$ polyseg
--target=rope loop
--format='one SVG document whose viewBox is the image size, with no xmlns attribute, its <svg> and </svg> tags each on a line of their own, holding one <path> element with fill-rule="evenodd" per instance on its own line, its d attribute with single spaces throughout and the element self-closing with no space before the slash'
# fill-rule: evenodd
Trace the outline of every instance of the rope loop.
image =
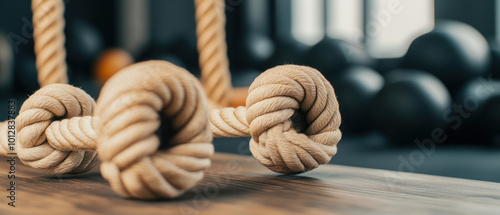
<svg viewBox="0 0 500 215">
<path fill-rule="evenodd" d="M 80 150 L 72 146 L 67 147 L 52 141 L 49 141 L 48 136 L 54 137 L 53 130 L 47 131 L 50 125 L 65 119 L 70 119 L 74 117 L 91 116 L 95 108 L 95 102 L 89 95 L 79 88 L 74 87 L 66 84 L 52 84 L 42 88 L 29 97 L 22 105 L 18 116 L 16 122 L 18 133 L 18 140 L 16 145 L 16 149 L 18 156 L 22 162 L 28 165 L 45 171 L 52 174 L 79 173 L 86 172 L 96 165 L 98 160 L 96 152 Z"/>
<path fill-rule="evenodd" d="M 250 132 L 252 139 L 250 143 L 250 150 L 260 163 L 274 171 L 287 174 L 304 172 L 316 168 L 321 164 L 328 163 L 337 150 L 336 144 L 341 140 L 341 133 L 339 129 L 341 121 L 338 103 L 333 88 L 320 72 L 310 67 L 291 65 L 284 65 L 270 69 L 257 78 L 249 88 L 249 95 L 247 99 L 247 112 L 246 117 L 250 127 Z"/>
<path fill-rule="evenodd" d="M 210 167 L 210 156 L 215 152 L 212 143 L 212 134 L 210 129 L 207 102 L 200 84 L 196 78 L 185 70 L 165 61 L 147 61 L 130 66 L 124 69 L 111 78 L 105 85 L 97 102 L 97 108 L 94 120 L 94 126 L 99 133 L 99 139 L 98 152 L 102 160 L 101 173 L 108 180 L 115 191 L 125 197 L 147 199 L 176 197 L 192 187 L 203 178 L 204 170 Z M 158 129 L 162 135 L 156 135 Z"/>
<path fill-rule="evenodd" d="M 227 108 L 211 111 L 211 117 L 212 131 L 216 137 L 228 137 L 251 136 L 250 149 L 255 158 L 263 165 L 276 172 L 289 174 L 306 172 L 328 162 L 337 151 L 337 144 L 342 136 L 340 129 L 341 117 L 339 111 L 339 106 L 333 88 L 320 72 L 310 67 L 291 65 L 283 65 L 268 70 L 255 79 L 249 90 L 249 94 L 246 101 L 246 107 L 232 108 Z"/>
</svg>

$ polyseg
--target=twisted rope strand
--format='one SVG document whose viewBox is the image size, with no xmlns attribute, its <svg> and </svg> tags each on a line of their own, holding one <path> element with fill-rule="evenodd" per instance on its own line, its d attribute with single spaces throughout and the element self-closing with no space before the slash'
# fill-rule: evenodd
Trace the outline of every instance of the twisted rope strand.
<svg viewBox="0 0 500 215">
<path fill-rule="evenodd" d="M 196 78 L 183 69 L 167 62 L 161 61 L 151 61 L 136 64 L 126 68 L 109 80 L 104 87 L 98 101 L 94 124 L 99 132 L 99 142 L 98 151 L 102 160 L 101 173 L 108 180 L 115 191 L 124 197 L 146 199 L 176 197 L 192 187 L 203 178 L 203 173 L 210 165 L 209 157 L 213 154 L 212 135 L 209 124 L 208 106 L 201 87 Z M 162 117 L 169 120 L 166 131 L 170 135 L 158 137 L 155 133 L 160 127 Z"/>
<path fill-rule="evenodd" d="M 16 120 L 19 132 L 16 148 L 20 160 L 26 164 L 53 174 L 80 173 L 87 171 L 98 163 L 96 148 L 102 160 L 101 170 L 103 177 L 107 179 L 115 191 L 125 197 L 147 199 L 176 197 L 192 187 L 203 178 L 203 173 L 211 164 L 209 157 L 214 153 L 208 115 L 208 105 L 200 84 L 197 79 L 186 71 L 170 63 L 161 61 L 149 61 L 128 67 L 106 83 L 102 90 L 95 115 L 92 118 L 96 105 L 92 98 L 79 88 L 64 84 L 54 84 L 41 88 L 24 103 Z M 167 134 L 158 138 L 155 133 L 160 127 L 160 118 L 165 118 Z M 6 121 L 0 125 L 0 130 L 5 130 Z"/>
<path fill-rule="evenodd" d="M 9 148 L 8 135 L 8 121 L 5 121 L 0 123 L 0 155 L 5 156 L 13 156 L 8 154 L 15 152 L 13 151 Z"/>
<path fill-rule="evenodd" d="M 97 154 L 92 152 L 95 147 L 95 133 L 88 122 L 95 106 L 93 99 L 80 89 L 68 85 L 55 83 L 67 83 L 63 30 L 64 26 L 64 6 L 62 0 L 33 0 L 32 5 L 34 29 L 35 47 L 39 82 L 42 88 L 33 95 L 22 105 L 20 113 L 16 120 L 17 129 L 16 150 L 21 161 L 31 166 L 54 174 L 79 173 L 87 171 L 98 163 Z M 7 138 L 0 138 L 0 154 L 5 155 L 11 151 L 8 146 Z M 0 124 L 1 135 L 5 135 L 7 130 L 8 122 L 6 121 Z M 72 119 L 58 120 L 65 117 Z M 79 116 L 87 116 L 82 118 Z"/>
<path fill-rule="evenodd" d="M 60 121 L 56 121 L 52 122 L 46 130 L 45 133 L 48 142 L 53 148 L 61 151 L 65 150 L 76 151 L 95 151 L 97 147 L 97 134 L 92 126 L 92 116 L 85 116 L 83 117 L 74 117 L 70 119 L 64 119 Z"/>
<path fill-rule="evenodd" d="M 255 158 L 263 165 L 276 172 L 288 174 L 293 173 L 301 173 L 316 168 L 321 164 L 328 163 L 337 150 L 336 146 L 342 136 L 339 128 L 341 121 L 338 103 L 332 86 L 317 70 L 304 66 L 286 65 L 273 68 L 265 72 L 254 81 L 249 89 L 249 95 L 246 102 L 247 108 L 226 108 L 211 111 L 211 125 L 212 131 L 216 137 L 228 137 L 251 136 L 250 149 Z"/>
<path fill-rule="evenodd" d="M 64 10 L 64 5 L 62 0 L 32 0 L 33 23 L 34 31 L 35 49 L 38 73 L 38 79 L 41 86 L 46 86 L 55 83 L 67 83 L 68 81 L 66 71 L 64 40 L 63 27 L 64 29 L 64 20 L 63 16 Z M 7 135 L 7 130 L 8 122 L 7 121 L 0 123 L 0 136 L 3 138 L 0 138 L 0 155 L 6 155 L 10 152 L 14 152 L 9 149 L 7 137 L 2 135 Z"/>
<path fill-rule="evenodd" d="M 64 4 L 62 0 L 32 0 L 32 6 L 35 44 L 36 62 L 38 73 L 38 79 L 41 87 L 42 87 L 55 83 L 67 83 L 68 80 L 66 72 L 67 68 L 65 60 L 66 56 L 65 48 L 64 47 L 65 39 L 63 31 L 64 27 L 64 20 L 63 16 L 64 12 Z"/>
<path fill-rule="evenodd" d="M 257 78 L 249 89 L 249 96 L 247 100 L 247 107 L 229 108 L 214 110 L 210 113 L 211 131 L 217 137 L 228 137 L 251 136 L 250 148 L 254 156 L 264 165 L 274 171 L 285 173 L 298 173 L 311 170 L 322 164 L 327 163 L 336 152 L 336 145 L 340 140 L 340 114 L 333 89 L 326 79 L 317 71 L 308 67 L 288 65 L 276 67 L 267 71 Z M 140 158 L 155 152 L 150 150 L 159 147 L 157 138 L 153 134 L 160 126 L 158 113 L 167 100 L 171 102 L 163 112 L 178 116 L 178 120 L 170 126 L 179 133 L 166 141 L 167 145 L 182 142 L 189 142 L 189 136 L 196 133 L 188 123 L 197 118 L 192 111 L 201 106 L 192 99 L 188 101 L 184 94 L 173 94 L 172 92 L 182 92 L 188 82 L 167 80 L 168 84 L 142 83 L 147 90 L 130 90 L 132 84 L 126 85 L 111 84 L 113 89 L 103 90 L 109 98 L 102 101 L 110 100 L 115 101 L 101 105 L 106 108 L 99 113 L 104 122 L 100 130 L 113 136 L 114 140 L 106 140 L 107 150 L 101 153 L 113 158 L 119 168 L 127 168 Z M 23 123 L 23 116 L 18 119 L 21 129 L 24 124 L 33 125 L 37 122 L 46 129 L 31 129 L 37 131 L 44 131 L 45 136 L 38 132 L 39 138 L 29 138 L 22 146 L 34 147 L 40 145 L 40 149 L 49 150 L 42 144 L 45 140 L 53 150 L 66 151 L 91 151 L 96 148 L 97 135 L 93 128 L 93 120 L 90 116 L 76 117 L 48 122 L 46 118 L 51 118 L 67 113 L 62 109 L 54 109 L 52 114 L 43 110 L 26 110 L 23 106 L 22 113 L 38 114 L 38 121 Z M 135 142 L 146 144 L 149 140 L 155 146 L 141 153 L 125 149 Z M 158 78 L 151 78 L 158 75 L 149 67 L 143 65 L 149 76 L 151 80 L 130 75 L 129 80 L 146 80 L 159 82 Z M 53 105 L 57 103 L 49 97 L 40 101 L 44 104 L 30 105 L 35 109 L 44 105 Z M 149 132 L 133 135 L 128 135 L 144 128 L 149 128 Z M 67 101 L 75 98 L 62 95 L 56 97 Z M 130 192 L 122 191 L 123 196 L 131 196 Z M 49 156 L 50 150 L 41 156 Z M 35 163 L 34 167 L 40 167 L 41 163 Z M 165 70 L 172 70 L 170 64 Z M 152 66 L 162 63 L 152 62 Z M 81 110 L 73 107 L 73 112 Z M 190 106 L 182 103 L 189 101 Z M 153 198 L 151 192 L 147 198 Z M 48 168 L 58 163 L 54 162 Z"/>
<path fill-rule="evenodd" d="M 246 108 L 241 106 L 237 108 L 227 108 L 212 110 L 210 114 L 210 120 L 212 127 L 211 127 L 214 137 L 239 137 L 250 136 L 249 129 L 249 125 L 246 119 Z"/>
<path fill-rule="evenodd" d="M 62 0 L 33 0 L 32 4 L 35 28 L 35 49 L 40 83 L 43 87 L 29 98 L 22 106 L 16 121 L 18 132 L 17 153 L 23 163 L 53 174 L 80 173 L 87 171 L 98 163 L 96 148 L 102 160 L 101 171 L 116 192 L 125 197 L 147 199 L 176 197 L 192 187 L 203 178 L 204 170 L 210 167 L 210 157 L 214 152 L 211 135 L 233 137 L 251 135 L 250 150 L 259 162 L 274 171 L 288 174 L 308 171 L 328 162 L 337 151 L 337 144 L 342 136 L 339 128 L 341 120 L 337 100 L 332 86 L 318 71 L 309 67 L 289 65 L 275 67 L 260 75 L 249 89 L 246 107 L 226 108 L 209 112 L 202 88 L 195 78 L 186 71 L 168 62 L 152 61 L 135 64 L 124 69 L 107 82 L 102 90 L 94 117 L 95 101 L 80 89 L 64 84 L 52 83 L 67 83 L 63 31 L 64 24 Z M 221 106 L 229 106 L 231 89 L 225 42 L 223 0 L 196 0 L 197 33 L 203 84 L 212 101 Z M 0 154 L 8 152 L 6 138 L 1 138 Z M 168 122 L 161 136 L 155 135 L 162 122 Z M 0 132 L 5 133 L 7 129 L 7 121 L 0 124 Z"/>
<path fill-rule="evenodd" d="M 223 0 L 195 0 L 196 14 L 196 26 L 198 49 L 200 55 L 199 59 L 202 73 L 201 81 L 208 98 L 217 105 L 224 107 L 230 106 L 232 89 L 227 54 L 227 48 L 225 40 L 225 25 L 224 2 Z"/>
<path fill-rule="evenodd" d="M 22 162 L 28 165 L 45 171 L 52 174 L 79 173 L 88 171 L 98 163 L 97 153 L 92 151 L 91 147 L 78 148 L 78 137 L 82 138 L 83 134 L 92 133 L 92 129 L 87 126 L 75 126 L 79 129 L 89 129 L 84 131 L 79 131 L 75 129 L 73 117 L 84 117 L 88 120 L 94 111 L 95 103 L 93 99 L 81 89 L 65 84 L 52 84 L 40 89 L 26 100 L 22 106 L 18 117 L 16 117 L 16 124 L 18 132 L 16 148 L 17 155 Z M 60 124 L 65 124 L 60 131 Z M 57 122 L 62 118 L 64 122 Z M 68 117 L 69 121 L 63 119 Z M 71 134 L 77 134 L 73 137 Z M 68 124 L 71 120 L 73 123 Z"/>
</svg>

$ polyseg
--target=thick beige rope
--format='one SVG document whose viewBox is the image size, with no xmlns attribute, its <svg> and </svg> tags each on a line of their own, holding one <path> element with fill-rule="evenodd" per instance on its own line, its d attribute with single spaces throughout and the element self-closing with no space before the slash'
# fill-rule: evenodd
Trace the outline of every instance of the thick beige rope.
<svg viewBox="0 0 500 215">
<path fill-rule="evenodd" d="M 53 148 L 60 151 L 95 151 L 97 144 L 97 135 L 92 126 L 92 116 L 85 116 L 83 117 L 73 117 L 69 119 L 65 119 L 52 121 L 48 127 L 46 128 L 44 133 L 48 143 Z M 8 128 L 8 121 L 5 121 L 0 124 L 0 155 L 7 156 L 17 156 L 13 154 L 8 153 L 14 153 L 18 150 L 10 150 L 7 136 Z M 55 172 L 48 171 L 55 174 L 60 174 L 71 173 L 73 169 L 68 168 L 63 170 L 59 170 Z M 90 96 L 85 95 L 79 100 L 88 100 L 87 103 L 95 103 Z M 80 90 L 68 85 L 63 86 L 71 91 L 78 91 Z M 43 88 L 39 91 L 44 92 L 48 89 Z M 15 137 L 16 145 L 20 144 Z M 49 85 L 48 87 L 53 88 L 54 86 Z M 31 162 L 27 162 L 29 166 Z M 32 100 L 36 99 L 34 96 Z M 87 170 L 91 167 L 84 169 Z M 45 119 L 41 118 L 39 119 L 43 120 Z M 21 160 L 24 157 L 20 157 Z"/>
<path fill-rule="evenodd" d="M 192 187 L 203 178 L 204 172 L 210 165 L 209 157 L 213 154 L 212 135 L 210 129 L 207 102 L 201 87 L 196 78 L 184 70 L 168 62 L 154 61 L 140 63 L 126 68 L 107 83 L 102 89 L 96 116 L 92 117 L 95 106 L 94 100 L 82 90 L 65 84 L 53 84 L 67 82 L 66 72 L 63 27 L 64 26 L 62 1 L 32 0 L 35 29 L 35 49 L 39 74 L 39 83 L 43 87 L 25 101 L 16 120 L 17 132 L 16 153 L 23 163 L 53 174 L 78 173 L 86 172 L 98 163 L 96 147 L 104 161 L 101 167 L 103 177 L 107 179 L 115 191 L 126 197 L 146 199 L 176 197 Z M 1 138 L 0 153 L 5 154 L 9 153 L 7 138 Z M 163 136 L 159 137 L 155 134 L 162 122 L 166 123 Z M 8 121 L 0 124 L 0 131 L 6 133 Z"/>
<path fill-rule="evenodd" d="M 0 123 L 0 156 L 8 156 L 10 157 L 13 156 L 8 153 L 15 153 L 15 151 L 10 150 L 9 146 L 8 137 L 8 121 L 5 121 Z"/>
<path fill-rule="evenodd" d="M 210 101 L 216 105 L 223 107 L 226 107 L 230 105 L 232 88 L 228 62 L 225 29 L 224 0 L 195 0 L 196 14 L 196 27 L 198 43 L 199 59 L 201 70 L 201 80 L 205 91 Z"/>
<path fill-rule="evenodd" d="M 301 173 L 316 168 L 321 164 L 328 163 L 337 150 L 337 144 L 342 136 L 339 128 L 341 121 L 338 104 L 333 88 L 320 72 L 310 67 L 290 65 L 276 67 L 265 72 L 256 79 L 249 89 L 249 94 L 246 104 L 246 108 L 227 108 L 211 111 L 211 117 L 212 131 L 216 137 L 235 137 L 251 135 L 250 149 L 255 158 L 262 164 L 276 172 L 288 174 L 293 173 Z"/>
<path fill-rule="evenodd" d="M 67 83 L 68 81 L 66 70 L 67 68 L 65 60 L 66 56 L 66 53 L 64 45 L 65 41 L 64 32 L 64 24 L 65 24 L 63 16 L 64 12 L 64 5 L 63 0 L 32 0 L 33 23 L 34 27 L 34 37 L 35 45 L 36 61 L 38 72 L 38 79 L 41 87 L 42 87 L 55 83 Z"/>
<path fill-rule="evenodd" d="M 101 166 L 102 174 L 110 183 L 115 191 L 125 197 L 144 199 L 176 197 L 192 187 L 203 178 L 203 171 L 210 166 L 210 157 L 214 152 L 209 122 L 209 109 L 202 89 L 197 79 L 185 70 L 170 63 L 162 61 L 151 61 L 136 64 L 126 68 L 106 83 L 101 92 L 95 117 L 90 117 L 94 113 L 95 103 L 92 98 L 80 89 L 64 84 L 54 84 L 44 87 L 28 98 L 21 108 L 20 115 L 15 119 L 19 132 L 16 147 L 19 159 L 26 164 L 53 174 L 80 173 L 87 171 L 98 163 L 96 147 L 103 162 Z M 155 133 L 160 127 L 160 123 L 165 123 L 162 137 L 157 137 Z M 0 130 L 6 130 L 5 122 L 0 125 Z M 6 143 L 0 148 L 7 152 Z"/>
<path fill-rule="evenodd" d="M 95 116 L 95 127 L 99 134 L 99 142 L 98 151 L 102 161 L 101 170 L 103 177 L 107 179 L 115 191 L 125 197 L 145 199 L 176 197 L 193 186 L 203 178 L 204 172 L 210 165 L 210 157 L 214 152 L 209 121 L 209 112 L 204 93 L 197 79 L 185 70 L 165 61 L 148 61 L 129 66 L 111 78 L 105 85 L 97 102 L 97 108 Z M 159 137 L 154 133 L 159 129 L 163 130 L 163 136 Z M 160 127 L 161 122 L 168 122 L 163 128 Z"/>
<path fill-rule="evenodd" d="M 95 107 L 95 103 L 93 99 L 81 89 L 65 84 L 52 84 L 42 88 L 29 97 L 21 107 L 18 117 L 16 117 L 16 123 L 18 134 L 17 138 L 16 151 L 19 158 L 22 162 L 28 165 L 45 171 L 52 174 L 81 173 L 87 171 L 97 164 L 98 161 L 96 152 L 92 152 L 91 147 L 80 149 L 73 145 L 66 145 L 51 141 L 48 141 L 48 137 L 54 138 L 60 135 L 57 129 L 48 129 L 54 121 L 54 127 L 62 122 L 56 122 L 62 119 L 75 117 L 88 116 L 92 115 Z M 71 125 L 65 129 L 74 129 Z"/>
<path fill-rule="evenodd" d="M 210 130 L 207 104 L 200 86 L 195 78 L 186 71 L 167 62 L 153 61 L 136 64 L 126 68 L 112 79 L 103 87 L 94 119 L 92 116 L 95 104 L 91 97 L 80 89 L 68 85 L 51 83 L 67 82 L 62 30 L 65 21 L 54 18 L 62 15 L 63 6 L 61 1 L 37 1 L 33 0 L 34 19 L 41 25 L 35 27 L 37 62 L 40 84 L 44 87 L 31 96 L 23 105 L 16 121 L 19 133 L 16 147 L 19 158 L 28 165 L 56 174 L 85 172 L 97 164 L 96 147 L 103 161 L 101 168 L 103 176 L 108 180 L 115 191 L 126 197 L 146 199 L 175 197 L 192 187 L 203 178 L 203 171 L 210 166 L 209 158 L 213 153 L 212 134 Z M 250 149 L 258 160 L 273 171 L 284 173 L 301 173 L 315 168 L 320 164 L 327 163 L 336 152 L 336 145 L 341 138 L 338 106 L 333 88 L 319 72 L 311 68 L 291 65 L 277 67 L 267 71 L 251 85 L 246 108 L 224 109 L 212 113 L 212 129 L 216 136 L 251 136 Z M 200 62 L 205 69 L 203 82 L 208 94 L 219 105 L 229 105 L 231 89 L 223 27 L 219 22 L 223 14 L 223 1 L 197 1 L 197 29 L 199 36 Z M 159 137 L 154 133 L 159 129 L 163 130 L 164 135 Z M 6 122 L 0 124 L 0 131 L 6 131 Z M 47 8 L 44 15 L 39 15 L 41 8 Z M 167 122 L 164 128 L 160 128 L 160 122 Z M 3 143 L 0 149 L 6 151 Z M 58 75 L 62 69 L 63 77 Z"/>
<path fill-rule="evenodd" d="M 32 0 L 35 46 L 35 52 L 37 57 L 38 79 L 42 88 L 30 97 L 22 106 L 19 115 L 16 119 L 16 124 L 18 133 L 16 141 L 16 151 L 19 158 L 22 162 L 33 167 L 38 168 L 53 174 L 78 173 L 86 172 L 98 163 L 97 155 L 94 151 L 96 147 L 95 141 L 96 137 L 95 132 L 88 125 L 95 106 L 94 100 L 82 90 L 65 84 L 67 81 L 63 30 L 64 26 L 64 5 L 62 0 Z M 5 122 L 0 125 L 0 130 L 4 130 Z M 8 147 L 7 143 L 2 143 L 2 148 Z M 2 150 L 2 154 L 10 151 Z"/>
<path fill-rule="evenodd" d="M 53 121 L 47 129 L 46 128 L 45 134 L 50 145 L 57 149 L 62 149 L 74 151 L 95 151 L 97 147 L 97 134 L 93 127 L 93 118 L 90 116 L 84 116 L 82 117 L 73 117 L 69 119 L 65 119 L 58 121 Z"/>
<path fill-rule="evenodd" d="M 38 78 L 39 82 L 42 87 L 55 83 L 66 83 L 68 82 L 65 59 L 66 55 L 64 45 L 65 40 L 64 35 L 64 5 L 62 0 L 32 0 L 32 5 L 35 49 L 38 73 Z M 0 123 L 0 154 L 5 156 L 16 151 L 9 150 L 7 135 L 7 126 L 8 121 Z"/>
</svg>

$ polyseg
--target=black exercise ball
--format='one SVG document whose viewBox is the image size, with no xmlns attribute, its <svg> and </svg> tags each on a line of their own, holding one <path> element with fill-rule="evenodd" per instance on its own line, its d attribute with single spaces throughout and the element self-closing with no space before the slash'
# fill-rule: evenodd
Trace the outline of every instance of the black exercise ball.
<svg viewBox="0 0 500 215">
<path fill-rule="evenodd" d="M 340 111 L 342 115 L 342 119 L 341 130 L 345 133 L 359 133 L 368 131 L 371 127 L 369 121 L 369 111 L 374 98 L 384 85 L 384 78 L 374 70 L 370 68 L 362 66 L 354 66 L 342 71 L 338 77 L 330 81 L 334 87 L 335 91 L 340 107 Z"/>
<path fill-rule="evenodd" d="M 489 100 L 486 104 L 480 118 L 481 122 L 482 121 L 488 136 L 492 139 L 488 142 L 490 142 L 497 145 L 497 143 L 493 142 L 500 137 L 500 89 L 496 89 L 498 90 L 498 92 L 491 96 Z"/>
<path fill-rule="evenodd" d="M 398 57 L 396 58 L 379 58 L 375 60 L 374 61 L 374 67 L 378 72 L 382 74 L 382 75 L 394 70 L 401 68 L 402 68 L 403 61 L 403 57 Z"/>
<path fill-rule="evenodd" d="M 232 86 L 235 87 L 249 87 L 253 82 L 262 72 L 256 69 L 244 69 L 240 70 L 232 71 L 231 74 Z"/>
<path fill-rule="evenodd" d="M 496 43 L 495 43 L 490 46 L 490 50 L 491 62 L 489 73 L 491 74 L 493 78 L 500 79 L 500 44 Z"/>
<path fill-rule="evenodd" d="M 6 36 L 2 33 L 0 33 L 0 95 L 7 95 L 11 93 L 13 80 L 14 76 L 13 72 L 14 66 L 14 54 L 11 46 Z"/>
<path fill-rule="evenodd" d="M 419 69 L 429 72 L 439 78 L 448 88 L 452 92 L 456 92 L 465 82 L 474 77 L 484 75 L 488 71 L 490 60 L 490 54 L 488 44 L 485 38 L 474 28 L 466 24 L 455 21 L 438 21 L 434 30 L 415 39 L 410 46 L 403 63 L 405 68 Z"/>
<path fill-rule="evenodd" d="M 273 41 L 269 37 L 262 34 L 252 33 L 246 35 L 240 40 L 241 48 L 239 55 L 240 60 L 243 65 L 242 66 L 265 69 L 264 64 L 272 57 L 274 53 L 276 48 Z"/>
<path fill-rule="evenodd" d="M 181 60 L 178 62 L 183 62 L 183 65 L 184 64 L 186 69 L 190 71 L 193 70 L 199 69 L 199 57 L 197 47 L 196 40 L 190 40 L 189 37 L 182 37 L 177 39 L 163 47 L 165 47 L 167 52 L 179 58 Z"/>
<path fill-rule="evenodd" d="M 290 64 L 303 65 L 305 64 L 304 59 L 308 51 L 312 47 L 308 45 L 296 40 L 275 40 L 275 46 L 276 48 L 274 53 L 270 59 L 265 64 L 265 68 L 272 68 L 279 65 Z"/>
<path fill-rule="evenodd" d="M 196 44 L 192 44 L 187 38 L 182 39 L 173 39 L 170 43 L 160 44 L 152 43 L 144 47 L 137 57 L 138 61 L 155 60 L 163 60 L 168 61 L 186 69 L 189 71 L 195 70 L 199 70 L 199 58 L 196 47 Z"/>
<path fill-rule="evenodd" d="M 89 68 L 93 65 L 95 59 L 97 59 L 104 48 L 104 42 L 102 37 L 98 30 L 89 23 L 85 21 L 81 20 L 75 20 L 67 23 L 65 30 L 66 42 L 67 60 L 70 66 L 82 67 L 82 71 L 86 71 L 90 74 Z"/>
<path fill-rule="evenodd" d="M 481 77 L 479 77 L 469 81 L 460 89 L 455 97 L 455 103 L 451 111 L 445 116 L 445 120 L 449 123 L 450 129 L 450 136 L 454 143 L 477 144 L 481 144 L 490 142 L 491 138 L 494 134 L 498 125 L 498 109 L 493 109 L 498 107 L 498 100 L 500 96 L 500 81 Z"/>
<path fill-rule="evenodd" d="M 450 107 L 452 102 L 450 94 L 442 82 L 434 76 L 423 71 L 411 70 L 396 70 L 389 72 L 386 76 L 386 84 L 374 99 L 370 115 L 371 120 L 374 126 L 386 136 L 393 144 L 402 145 L 409 145 L 416 144 L 415 140 L 422 140 L 426 138 L 432 138 L 435 132 L 444 132 L 446 129 L 446 125 L 442 117 Z"/>
<path fill-rule="evenodd" d="M 181 58 L 169 51 L 170 47 L 160 46 L 151 46 L 145 50 L 139 57 L 139 61 L 158 60 L 162 60 L 167 61 L 176 65 L 183 68 L 186 68 L 186 64 Z"/>
<path fill-rule="evenodd" d="M 305 64 L 312 67 L 317 69 L 321 72 L 327 77 L 337 74 L 341 71 L 349 66 L 354 65 L 366 65 L 370 67 L 371 61 L 367 54 L 361 46 L 357 46 L 342 40 L 325 37 L 324 39 L 312 47 L 308 52 L 305 59 Z"/>
</svg>

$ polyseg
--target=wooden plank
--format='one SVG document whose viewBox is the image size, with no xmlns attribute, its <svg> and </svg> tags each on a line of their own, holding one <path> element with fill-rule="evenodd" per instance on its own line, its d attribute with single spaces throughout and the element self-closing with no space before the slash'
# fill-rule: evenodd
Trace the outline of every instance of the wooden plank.
<svg viewBox="0 0 500 215">
<path fill-rule="evenodd" d="M 409 213 L 456 214 L 500 214 L 500 184 L 496 183 L 379 170 L 331 165 L 325 165 L 314 171 L 305 174 L 285 176 L 273 173 L 260 165 L 251 157 L 223 154 L 216 154 L 213 158 L 213 167 L 208 171 L 204 180 L 191 191 L 174 200 L 144 201 L 124 199 L 113 192 L 106 181 L 100 175 L 97 168 L 89 173 L 81 175 L 59 176 L 48 175 L 16 162 L 16 208 L 7 205 L 8 200 L 6 188 L 10 180 L 7 177 L 9 165 L 3 156 L 0 162 L 0 182 L 2 199 L 0 209 L 0 214 L 184 214 L 366 214 L 405 214 Z"/>
</svg>

